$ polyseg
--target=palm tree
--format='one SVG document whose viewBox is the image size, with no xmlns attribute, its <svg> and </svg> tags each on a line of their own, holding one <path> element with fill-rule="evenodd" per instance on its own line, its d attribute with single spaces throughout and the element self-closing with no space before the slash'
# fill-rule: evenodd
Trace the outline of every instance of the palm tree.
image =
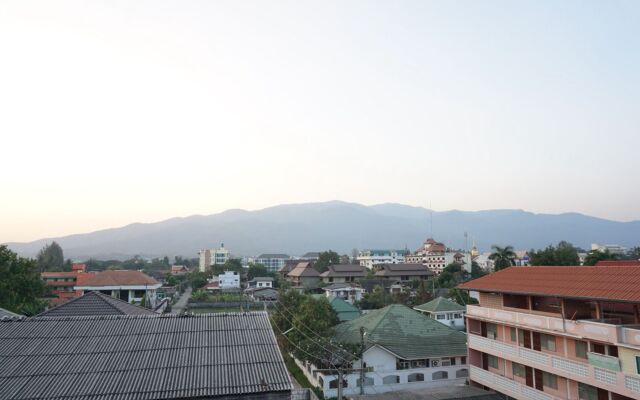
<svg viewBox="0 0 640 400">
<path fill-rule="evenodd" d="M 512 246 L 500 247 L 496 245 L 492 245 L 493 253 L 488 258 L 494 261 L 494 271 L 498 271 L 509 267 L 514 265 L 514 261 L 516 257 L 515 253 Z"/>
</svg>

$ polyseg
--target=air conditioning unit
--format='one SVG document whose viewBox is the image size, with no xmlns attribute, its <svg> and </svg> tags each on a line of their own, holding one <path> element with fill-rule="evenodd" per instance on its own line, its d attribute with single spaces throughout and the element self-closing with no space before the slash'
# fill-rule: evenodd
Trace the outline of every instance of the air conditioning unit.
<svg viewBox="0 0 640 400">
<path fill-rule="evenodd" d="M 433 367 L 438 367 L 440 365 L 440 361 L 438 360 L 432 360 L 431 365 Z"/>
</svg>

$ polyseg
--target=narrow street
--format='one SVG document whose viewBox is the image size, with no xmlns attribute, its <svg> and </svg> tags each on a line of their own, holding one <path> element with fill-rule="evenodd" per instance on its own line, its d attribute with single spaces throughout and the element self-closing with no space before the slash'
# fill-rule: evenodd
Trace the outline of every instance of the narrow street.
<svg viewBox="0 0 640 400">
<path fill-rule="evenodd" d="M 188 300 L 190 299 L 192 292 L 192 288 L 190 287 L 186 289 L 182 295 L 174 305 L 172 305 L 172 314 L 181 314 L 187 306 Z"/>
</svg>

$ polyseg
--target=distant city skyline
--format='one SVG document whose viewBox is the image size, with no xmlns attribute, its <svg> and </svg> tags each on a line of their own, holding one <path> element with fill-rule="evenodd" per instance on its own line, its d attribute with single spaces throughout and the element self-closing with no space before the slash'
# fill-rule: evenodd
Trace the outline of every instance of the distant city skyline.
<svg viewBox="0 0 640 400">
<path fill-rule="evenodd" d="M 28 0 L 0 3 L 0 147 L 0 242 L 34 240 L 195 214 L 211 214 L 234 208 L 254 210 L 280 204 L 343 200 L 365 204 L 400 203 L 442 210 L 522 209 L 538 213 L 576 212 L 619 221 L 640 220 L 640 177 L 638 101 L 640 70 L 640 3 L 628 1 L 522 1 L 445 2 L 429 1 L 271 1 L 115 1 L 105 2 Z"/>
</svg>

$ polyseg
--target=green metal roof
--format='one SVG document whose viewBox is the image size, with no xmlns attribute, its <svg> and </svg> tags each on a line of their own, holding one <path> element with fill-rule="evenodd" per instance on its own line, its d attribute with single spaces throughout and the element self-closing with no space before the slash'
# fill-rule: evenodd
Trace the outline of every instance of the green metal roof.
<svg viewBox="0 0 640 400">
<path fill-rule="evenodd" d="M 341 322 L 345 321 L 349 321 L 360 317 L 360 310 L 356 307 L 342 299 L 335 297 L 330 302 L 331 305 L 338 317 Z"/>
<path fill-rule="evenodd" d="M 360 344 L 360 327 L 364 327 L 366 332 L 365 343 L 368 348 L 376 344 L 404 359 L 416 359 L 467 355 L 466 334 L 451 328 L 403 305 L 396 304 L 370 312 L 356 319 L 342 323 L 336 326 L 334 340 L 345 343 Z"/>
<path fill-rule="evenodd" d="M 465 307 L 443 297 L 439 297 L 424 304 L 414 307 L 415 310 L 427 312 L 456 312 L 465 311 Z"/>
</svg>

